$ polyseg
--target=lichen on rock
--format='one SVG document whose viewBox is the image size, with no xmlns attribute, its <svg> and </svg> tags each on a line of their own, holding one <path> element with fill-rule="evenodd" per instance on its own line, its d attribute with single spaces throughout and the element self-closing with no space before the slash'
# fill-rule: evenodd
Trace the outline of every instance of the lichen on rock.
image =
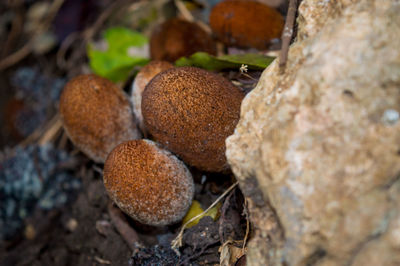
<svg viewBox="0 0 400 266">
<path fill-rule="evenodd" d="M 397 1 L 374 1 L 370 0 L 352 1 L 319 1 L 303 0 L 300 5 L 298 39 L 290 48 L 289 59 L 285 73 L 280 75 L 277 61 L 265 70 L 256 88 L 246 96 L 241 109 L 241 118 L 234 134 L 227 139 L 227 158 L 250 205 L 250 217 L 254 227 L 254 237 L 249 243 L 247 259 L 248 265 L 377 265 L 395 265 L 400 263 L 399 211 L 400 197 L 400 122 L 393 118 L 400 112 L 400 6 Z"/>
</svg>

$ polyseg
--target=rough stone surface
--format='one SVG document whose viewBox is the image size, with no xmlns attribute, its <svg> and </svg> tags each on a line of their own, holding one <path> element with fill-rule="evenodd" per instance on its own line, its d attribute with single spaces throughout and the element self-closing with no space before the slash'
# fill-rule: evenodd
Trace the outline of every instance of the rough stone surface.
<svg viewBox="0 0 400 266">
<path fill-rule="evenodd" d="M 400 2 L 392 0 L 331 1 L 303 0 L 300 7 L 298 41 L 293 44 L 290 50 L 287 68 L 284 74 L 279 74 L 278 62 L 274 62 L 263 74 L 256 88 L 244 98 L 241 110 L 241 118 L 234 134 L 227 139 L 227 156 L 244 194 L 248 198 L 254 233 L 248 248 L 247 265 L 400 265 L 400 120 Z"/>
</svg>

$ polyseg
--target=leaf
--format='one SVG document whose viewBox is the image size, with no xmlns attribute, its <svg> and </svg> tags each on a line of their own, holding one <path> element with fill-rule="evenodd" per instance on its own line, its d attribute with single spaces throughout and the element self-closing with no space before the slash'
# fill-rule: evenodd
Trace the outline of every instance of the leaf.
<svg viewBox="0 0 400 266">
<path fill-rule="evenodd" d="M 104 38 L 107 44 L 107 50 L 105 51 L 95 49 L 93 44 L 89 44 L 87 48 L 88 56 L 90 60 L 89 64 L 94 73 L 109 79 L 115 82 L 126 80 L 129 76 L 132 69 L 136 66 L 142 66 L 148 63 L 149 59 L 145 57 L 128 55 L 128 49 L 132 47 L 141 47 L 148 44 L 148 39 L 143 35 L 137 32 L 122 27 L 108 28 L 104 34 Z"/>
<path fill-rule="evenodd" d="M 275 57 L 267 56 L 259 54 L 253 54 L 249 53 L 249 54 L 226 55 L 225 55 L 218 57 L 219 60 L 223 60 L 231 63 L 235 63 L 240 66 L 239 67 L 243 64 L 248 65 L 249 68 L 254 69 L 264 69 L 267 67 L 274 61 Z"/>
<path fill-rule="evenodd" d="M 126 53 L 128 48 L 134 46 L 139 47 L 144 45 L 148 43 L 148 41 L 146 37 L 140 33 L 123 27 L 113 27 L 115 28 L 110 28 L 105 31 L 104 37 L 108 44 L 108 51 L 121 51 L 122 53 Z"/>
<path fill-rule="evenodd" d="M 200 214 L 204 211 L 201 206 L 199 202 L 195 200 L 193 200 L 192 204 L 189 210 L 186 215 L 183 219 L 182 223 L 184 224 L 194 217 Z M 211 209 L 206 213 L 205 213 L 195 220 L 188 224 L 186 228 L 189 228 L 197 224 L 203 217 L 208 216 L 209 216 L 215 220 L 218 218 L 219 212 L 221 205 L 219 202 L 216 206 Z"/>
<path fill-rule="evenodd" d="M 240 68 L 242 64 L 247 65 L 249 69 L 260 70 L 266 68 L 276 58 L 272 57 L 258 54 L 245 54 L 229 55 L 225 55 L 217 57 L 210 55 L 204 52 L 198 52 L 188 57 L 183 57 L 177 60 L 175 63 L 176 66 L 194 66 L 205 69 L 210 70 L 214 70 L 231 69 Z"/>
<path fill-rule="evenodd" d="M 246 255 L 247 249 L 248 248 L 243 248 L 235 246 L 238 244 L 242 245 L 241 241 L 236 241 L 228 240 L 227 242 L 223 243 L 220 247 L 218 251 L 220 252 L 220 266 L 224 266 L 235 265 L 242 256 Z"/>
</svg>

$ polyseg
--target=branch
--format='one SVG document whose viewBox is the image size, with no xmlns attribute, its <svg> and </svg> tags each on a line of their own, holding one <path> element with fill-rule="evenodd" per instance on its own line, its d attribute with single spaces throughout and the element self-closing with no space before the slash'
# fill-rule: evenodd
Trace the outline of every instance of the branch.
<svg viewBox="0 0 400 266">
<path fill-rule="evenodd" d="M 290 42 L 291 41 L 294 29 L 294 23 L 295 21 L 297 8 L 298 0 L 290 0 L 286 19 L 283 32 L 282 35 L 282 44 L 280 58 L 279 66 L 281 71 L 281 73 L 283 73 L 285 69 L 288 57 L 288 53 Z"/>
</svg>

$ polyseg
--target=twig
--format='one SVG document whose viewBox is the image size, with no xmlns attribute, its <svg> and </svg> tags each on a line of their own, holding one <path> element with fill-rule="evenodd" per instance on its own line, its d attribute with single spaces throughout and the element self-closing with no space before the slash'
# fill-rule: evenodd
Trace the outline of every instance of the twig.
<svg viewBox="0 0 400 266">
<path fill-rule="evenodd" d="M 65 58 L 67 52 L 74 43 L 79 45 L 77 49 L 75 49 L 77 54 L 76 58 L 79 59 L 84 58 L 84 54 L 86 53 L 86 48 L 87 44 L 91 42 L 96 34 L 108 18 L 113 14 L 115 10 L 120 9 L 121 6 L 125 4 L 132 4 L 126 0 L 114 1 L 107 9 L 106 9 L 101 13 L 92 26 L 88 28 L 82 32 L 76 32 L 72 33 L 64 40 L 59 49 L 56 56 L 57 65 L 62 69 L 69 69 L 74 64 L 74 60 L 72 60 L 68 63 Z M 70 56 L 74 58 L 74 56 Z"/>
<path fill-rule="evenodd" d="M 180 230 L 180 231 L 176 238 L 171 242 L 171 246 L 174 251 L 179 255 L 179 253 L 178 248 L 182 246 L 182 239 L 184 231 L 189 224 L 193 221 L 202 216 L 206 213 L 211 209 L 220 201 L 232 190 L 238 185 L 238 181 L 232 185 L 222 194 L 205 210 L 199 214 L 189 220 L 184 224 Z"/>
<path fill-rule="evenodd" d="M 131 228 L 126 219 L 118 208 L 113 206 L 113 203 L 110 202 L 108 205 L 108 212 L 115 227 L 120 234 L 128 245 L 131 250 L 133 251 L 135 247 L 140 241 L 138 236 L 136 232 L 133 228 Z"/>
<path fill-rule="evenodd" d="M 99 29 L 113 12 L 121 5 L 123 5 L 129 3 L 129 1 L 125 0 L 120 0 L 122 1 L 117 1 L 111 4 L 98 18 L 93 25 L 93 26 L 84 31 L 83 35 L 85 43 L 91 41 L 94 36 Z"/>
<path fill-rule="evenodd" d="M 19 1 L 11 2 L 12 6 L 12 8 L 15 12 L 15 16 L 12 22 L 10 33 L 9 33 L 6 41 L 3 47 L 2 48 L 1 57 L 3 57 L 7 55 L 10 49 L 13 45 L 15 41 L 15 40 L 22 30 L 23 29 L 24 13 L 22 10 L 21 5 L 22 1 L 18 0 Z"/>
<path fill-rule="evenodd" d="M 67 140 L 68 142 L 68 137 L 65 131 L 63 131 L 59 142 L 58 145 L 58 149 L 63 150 L 66 148 Z"/>
<path fill-rule="evenodd" d="M 101 258 L 97 256 L 94 256 L 94 260 L 99 263 L 102 264 L 111 265 L 111 262 L 107 260 Z"/>
<path fill-rule="evenodd" d="M 0 71 L 1 71 L 17 63 L 31 53 L 33 45 L 33 38 L 20 49 L 16 52 L 8 56 L 7 57 L 0 61 Z"/>
<path fill-rule="evenodd" d="M 249 234 L 250 230 L 250 226 L 249 215 L 247 206 L 248 206 L 246 197 L 245 199 L 243 213 L 245 214 L 246 218 L 246 231 L 245 236 L 243 240 L 242 252 L 244 253 L 245 249 Z"/>
<path fill-rule="evenodd" d="M 27 56 L 32 52 L 34 44 L 35 38 L 39 35 L 46 31 L 50 26 L 52 21 L 64 2 L 64 0 L 54 0 L 51 6 L 50 6 L 48 14 L 44 22 L 38 28 L 37 32 L 33 34 L 33 35 L 24 46 L 14 53 L 8 56 L 0 61 L 0 71 L 1 71 L 17 63 Z"/>
<path fill-rule="evenodd" d="M 225 201 L 221 209 L 221 216 L 219 220 L 219 230 L 220 242 L 223 243 L 225 242 L 224 238 L 224 234 L 223 229 L 224 229 L 223 224 L 225 221 L 225 217 L 226 211 L 229 205 L 230 198 L 231 198 L 234 192 L 234 190 L 232 190 L 230 194 L 226 197 Z"/>
<path fill-rule="evenodd" d="M 42 145 L 48 142 L 51 142 L 60 131 L 62 127 L 62 123 L 60 118 L 59 115 L 56 115 L 53 119 L 50 127 L 46 130 L 42 136 L 38 141 L 38 145 Z"/>
<path fill-rule="evenodd" d="M 79 37 L 79 33 L 77 32 L 73 32 L 67 36 L 61 44 L 59 50 L 57 51 L 56 58 L 57 65 L 62 69 L 66 69 L 67 67 L 67 63 L 65 59 L 65 56 L 69 48 Z"/>
<path fill-rule="evenodd" d="M 194 17 L 188 9 L 181 0 L 175 0 L 174 3 L 180 13 L 181 13 L 182 17 L 188 21 L 196 23 L 199 26 L 209 34 L 211 34 L 212 31 L 210 27 L 206 24 L 201 21 L 196 21 Z"/>
<path fill-rule="evenodd" d="M 290 0 L 289 4 L 288 11 L 284 28 L 282 35 L 282 44 L 280 58 L 279 65 L 281 73 L 284 73 L 288 57 L 288 53 L 290 42 L 292 38 L 294 28 L 295 16 L 296 18 L 297 4 L 298 0 Z"/>
<path fill-rule="evenodd" d="M 174 1 L 175 5 L 183 17 L 187 20 L 191 22 L 194 22 L 195 20 L 193 16 L 181 0 L 176 0 Z"/>
<path fill-rule="evenodd" d="M 57 121 L 58 120 L 60 119 L 58 113 L 53 117 L 42 127 L 37 128 L 37 129 L 21 142 L 18 144 L 21 146 L 25 146 L 33 142 L 38 141 L 39 138 L 41 138 L 41 136 L 45 135 L 47 131 L 51 129 Z"/>
</svg>

